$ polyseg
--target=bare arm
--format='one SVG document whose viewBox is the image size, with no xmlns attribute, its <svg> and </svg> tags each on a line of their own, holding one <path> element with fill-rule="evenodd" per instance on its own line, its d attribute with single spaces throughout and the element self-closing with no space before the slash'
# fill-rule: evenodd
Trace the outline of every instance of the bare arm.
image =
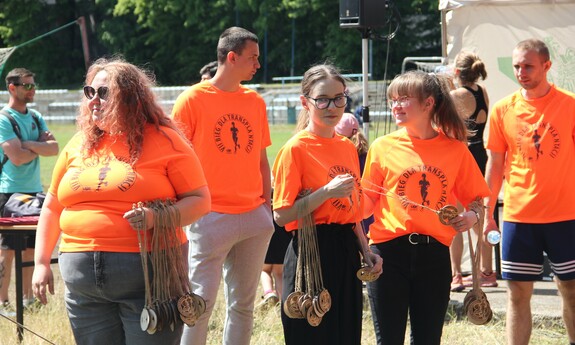
<svg viewBox="0 0 575 345">
<path fill-rule="evenodd" d="M 178 200 L 175 205 L 180 212 L 181 218 L 181 226 L 191 224 L 209 212 L 211 207 L 211 196 L 208 187 L 205 186 L 190 192 L 177 196 Z"/>
<path fill-rule="evenodd" d="M 355 182 L 353 177 L 349 175 L 338 175 L 325 185 L 306 196 L 310 213 L 330 198 L 338 198 L 349 197 L 353 191 Z M 303 199 L 303 198 L 296 200 L 292 206 L 274 210 L 274 219 L 279 226 L 284 226 L 288 223 L 298 219 L 298 208 Z"/>
<path fill-rule="evenodd" d="M 39 219 L 36 234 L 36 241 L 34 257 L 35 264 L 32 281 L 33 294 L 38 298 L 41 303 L 47 304 L 46 292 L 47 288 L 52 295 L 54 294 L 54 284 L 53 275 L 50 264 L 51 257 L 61 232 L 59 221 L 63 208 L 56 197 L 52 193 L 47 193 Z"/>
<path fill-rule="evenodd" d="M 179 212 L 180 216 L 180 226 L 184 226 L 192 223 L 210 211 L 211 203 L 211 196 L 208 187 L 204 186 L 189 192 L 177 196 L 177 201 L 174 205 Z M 128 210 L 123 217 L 129 222 L 133 229 L 138 230 L 142 230 L 139 228 L 140 220 L 145 217 L 148 230 L 154 227 L 154 213 L 149 209 L 144 207 L 143 210 L 144 214 L 142 215 L 139 210 Z"/>
<path fill-rule="evenodd" d="M 382 260 L 380 256 L 372 252 L 369 248 L 368 242 L 363 230 L 362 226 L 358 222 L 354 228 L 354 232 L 358 240 L 363 259 L 368 266 L 372 268 L 371 273 L 379 275 L 382 271 Z"/>
<path fill-rule="evenodd" d="M 494 229 L 499 229 L 494 219 L 493 213 L 503 181 L 505 164 L 505 153 L 495 152 L 488 150 L 488 160 L 486 168 L 486 181 L 491 192 L 490 196 L 484 198 L 484 203 L 488 208 L 485 214 L 484 232 Z"/>
<path fill-rule="evenodd" d="M 58 143 L 53 135 L 50 131 L 45 131 L 40 134 L 38 141 L 26 141 L 22 142 L 22 148 L 27 149 L 35 153 L 40 156 L 52 156 L 57 155 L 59 151 L 59 147 Z"/>
<path fill-rule="evenodd" d="M 38 154 L 31 150 L 24 147 L 22 143 L 19 138 L 13 138 L 1 144 L 4 152 L 9 159 L 15 166 L 19 166 L 30 162 L 39 156 Z"/>
<path fill-rule="evenodd" d="M 268 160 L 267 155 L 266 149 L 262 149 L 261 153 L 260 164 L 260 171 L 262 176 L 263 182 L 263 197 L 266 201 L 266 206 L 268 206 L 268 209 L 271 209 L 271 171 Z"/>
<path fill-rule="evenodd" d="M 374 209 L 376 201 L 372 199 L 371 198 L 371 197 L 364 193 L 365 196 L 364 201 L 363 217 L 364 219 L 369 217 L 374 214 Z"/>
</svg>

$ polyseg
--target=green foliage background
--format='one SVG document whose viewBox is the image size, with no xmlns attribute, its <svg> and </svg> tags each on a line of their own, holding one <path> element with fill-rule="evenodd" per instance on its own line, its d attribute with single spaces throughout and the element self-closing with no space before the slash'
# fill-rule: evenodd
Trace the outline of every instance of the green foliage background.
<svg viewBox="0 0 575 345">
<path fill-rule="evenodd" d="M 91 60 L 107 55 L 121 54 L 129 61 L 153 69 L 160 85 L 179 85 L 199 81 L 198 71 L 206 63 L 216 59 L 215 49 L 219 35 L 228 26 L 243 26 L 259 35 L 262 68 L 252 82 L 268 83 L 276 76 L 300 75 L 312 64 L 328 60 L 336 64 L 346 73 L 360 73 L 362 61 L 361 50 L 361 33 L 355 29 L 340 29 L 339 24 L 339 0 L 86 0 L 20 0 L 15 1 L 0 1 L 0 47 L 16 46 L 73 21 L 82 15 L 86 18 Z M 387 41 L 373 40 L 371 53 L 374 79 L 382 79 L 386 70 L 386 56 L 389 50 L 388 78 L 399 72 L 403 56 L 437 56 L 441 54 L 440 30 L 440 17 L 437 0 L 389 1 L 401 15 L 401 27 L 393 40 Z M 74 25 L 16 50 L 6 64 L 2 79 L 7 71 L 15 67 L 26 67 L 34 71 L 43 88 L 76 88 L 81 85 L 86 70 L 79 26 Z M 390 29 L 377 29 L 376 34 L 387 35 Z"/>
</svg>

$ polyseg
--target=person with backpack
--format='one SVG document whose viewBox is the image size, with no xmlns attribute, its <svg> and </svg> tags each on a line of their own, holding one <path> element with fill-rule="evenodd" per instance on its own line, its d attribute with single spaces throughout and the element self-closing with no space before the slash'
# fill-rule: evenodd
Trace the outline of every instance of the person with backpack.
<svg viewBox="0 0 575 345">
<path fill-rule="evenodd" d="M 0 110 L 0 157 L 1 161 L 0 186 L 0 214 L 3 214 L 4 206 L 13 193 L 24 193 L 34 195 L 43 191 L 41 180 L 39 156 L 56 156 L 59 151 L 58 143 L 38 111 L 28 108 L 27 104 L 33 102 L 37 85 L 34 80 L 35 74 L 24 68 L 15 68 L 6 75 L 6 86 L 10 96 L 7 106 Z M 0 240 L 0 314 L 8 316 L 15 315 L 14 310 L 8 299 L 8 289 L 10 281 L 12 264 L 14 257 L 14 245 L 15 240 L 13 235 L 1 235 Z M 31 287 L 31 281 L 33 268 L 29 267 L 23 270 L 23 289 L 24 307 L 30 307 L 35 303 Z M 23 261 L 33 261 L 34 255 L 35 235 L 27 238 L 27 250 L 23 251 Z"/>
</svg>

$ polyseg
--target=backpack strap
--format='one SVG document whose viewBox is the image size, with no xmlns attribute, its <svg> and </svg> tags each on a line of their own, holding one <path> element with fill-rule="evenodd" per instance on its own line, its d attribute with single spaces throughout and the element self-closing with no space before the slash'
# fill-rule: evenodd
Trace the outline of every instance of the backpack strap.
<svg viewBox="0 0 575 345">
<path fill-rule="evenodd" d="M 16 121 L 10 113 L 4 109 L 0 109 L 0 114 L 6 116 L 10 122 L 17 137 L 21 140 L 22 138 L 20 128 Z M 2 173 L 3 167 L 9 159 L 7 155 L 4 152 L 4 155 L 0 164 L 0 174 Z M 37 117 L 34 113 L 32 113 L 35 120 L 39 127 L 39 121 Z"/>
<path fill-rule="evenodd" d="M 21 140 L 22 138 L 21 131 L 19 126 L 13 116 L 7 111 L 3 109 L 1 109 L 0 112 L 0 114 L 6 116 L 10 122 L 17 137 Z M 35 121 L 38 121 L 36 116 L 34 115 Z"/>
<path fill-rule="evenodd" d="M 30 113 L 35 122 L 37 126 L 37 129 L 40 136 L 41 133 L 41 129 L 42 129 L 39 118 L 35 112 L 31 110 L 30 109 Z M 12 123 L 13 125 L 14 127 L 14 123 Z"/>
</svg>

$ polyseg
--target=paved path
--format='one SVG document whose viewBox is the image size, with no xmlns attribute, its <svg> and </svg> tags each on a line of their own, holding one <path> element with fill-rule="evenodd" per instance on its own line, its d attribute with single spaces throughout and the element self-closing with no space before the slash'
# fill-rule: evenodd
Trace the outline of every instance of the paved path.
<svg viewBox="0 0 575 345">
<path fill-rule="evenodd" d="M 560 320 L 562 315 L 561 308 L 561 300 L 555 282 L 551 281 L 539 281 L 535 283 L 533 296 L 531 302 L 532 314 L 535 322 L 540 321 L 542 322 Z M 494 314 L 501 318 L 505 317 L 507 305 L 507 283 L 503 280 L 498 280 L 498 287 L 494 288 L 482 288 L 487 297 Z M 456 309 L 462 308 L 463 301 L 466 293 L 471 289 L 467 288 L 461 292 L 452 292 L 450 304 L 454 305 Z"/>
</svg>

